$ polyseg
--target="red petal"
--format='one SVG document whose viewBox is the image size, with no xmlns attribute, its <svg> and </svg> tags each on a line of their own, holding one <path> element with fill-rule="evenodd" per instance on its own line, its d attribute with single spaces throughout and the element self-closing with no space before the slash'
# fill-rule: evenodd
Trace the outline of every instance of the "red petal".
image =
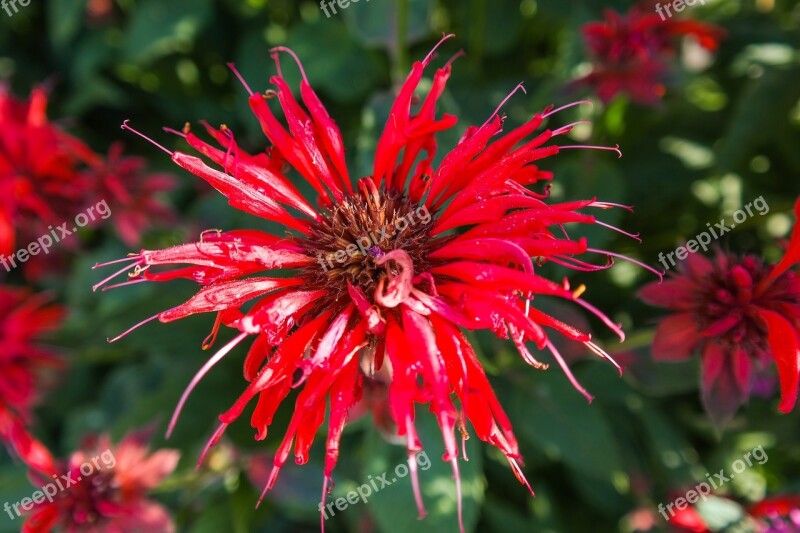
<svg viewBox="0 0 800 533">
<path fill-rule="evenodd" d="M 652 347 L 654 359 L 665 361 L 680 361 L 688 358 L 701 339 L 696 329 L 696 321 L 689 312 L 666 317 L 661 321 L 656 331 Z"/>
<path fill-rule="evenodd" d="M 758 313 L 766 325 L 768 334 L 767 341 L 777 366 L 781 388 L 781 401 L 779 405 L 779 410 L 785 413 L 791 412 L 796 402 L 798 394 L 798 386 L 800 386 L 800 341 L 796 328 L 785 318 L 776 312 L 762 309 Z"/>
</svg>

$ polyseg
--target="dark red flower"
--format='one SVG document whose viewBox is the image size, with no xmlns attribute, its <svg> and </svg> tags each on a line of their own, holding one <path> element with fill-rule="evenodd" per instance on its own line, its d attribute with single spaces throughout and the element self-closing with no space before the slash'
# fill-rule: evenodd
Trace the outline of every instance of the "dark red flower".
<svg viewBox="0 0 800 533">
<path fill-rule="evenodd" d="M 771 267 L 764 266 L 762 259 L 752 256 L 739 257 L 719 251 L 713 261 L 693 253 L 679 267 L 681 272 L 660 285 L 651 284 L 643 288 L 640 294 L 644 302 L 671 310 L 677 313 L 662 320 L 657 330 L 653 344 L 653 357 L 662 360 L 685 360 L 695 351 L 702 353 L 702 397 L 708 413 L 718 425 L 724 424 L 749 397 L 757 374 L 772 361 L 776 363 L 781 389 L 780 411 L 790 413 L 796 402 L 800 377 L 800 277 L 791 268 L 800 261 L 800 224 L 796 224 L 783 260 Z M 795 207 L 795 215 L 800 217 L 800 199 Z"/>
<path fill-rule="evenodd" d="M 40 344 L 42 335 L 59 327 L 63 314 L 63 308 L 46 304 L 47 299 L 42 295 L 34 295 L 25 290 L 0 287 L 0 438 L 12 452 L 16 453 L 27 465 L 38 465 L 49 461 L 49 452 L 29 434 L 27 427 L 31 418 L 31 411 L 40 399 L 43 391 L 47 371 L 59 366 L 62 360 L 49 349 Z"/>
<path fill-rule="evenodd" d="M 148 531 L 170 533 L 176 530 L 167 510 L 159 504 L 147 498 L 147 494 L 176 468 L 180 455 L 177 450 L 163 449 L 150 453 L 148 444 L 152 431 L 144 430 L 127 435 L 115 447 L 105 434 L 63 461 L 55 461 L 31 472 L 31 479 L 38 488 L 56 484 L 54 480 L 62 481 L 63 490 L 52 491 L 54 496 L 33 508 L 22 529 L 23 533 L 46 533 L 54 529 L 69 533 L 103 533 L 112 531 L 120 533 L 138 533 Z"/>
<path fill-rule="evenodd" d="M 758 520 L 759 528 L 759 533 L 793 533 L 800 530 L 800 495 L 785 495 L 781 496 L 774 496 L 763 500 L 752 506 L 749 510 L 748 514 Z"/>
<path fill-rule="evenodd" d="M 528 351 L 527 340 L 550 352 L 576 387 L 588 398 L 551 342 L 546 328 L 579 342 L 600 356 L 610 359 L 585 333 L 538 310 L 531 302 L 536 295 L 562 298 L 586 307 L 622 336 L 619 327 L 579 297 L 585 288 L 571 290 L 567 282 L 555 283 L 537 274 L 531 257 L 581 270 L 604 269 L 575 257 L 588 253 L 610 258 L 612 253 L 590 248 L 584 238 L 570 238 L 564 224 L 605 224 L 580 210 L 613 206 L 596 200 L 554 203 L 527 188 L 553 178 L 534 163 L 571 147 L 548 143 L 571 130 L 569 126 L 532 135 L 555 110 L 549 108 L 510 132 L 502 133 L 503 118 L 495 113 L 482 125 L 469 127 L 456 147 L 435 167 L 436 133 L 455 126 L 456 116 L 436 116 L 436 106 L 451 72 L 451 61 L 435 72 L 430 91 L 412 112 L 415 91 L 434 52 L 413 66 L 394 103 L 377 148 L 372 175 L 351 184 L 341 134 L 302 72 L 299 103 L 281 74 L 278 54 L 291 51 L 279 47 L 272 51 L 279 69 L 267 94 L 251 93 L 249 102 L 273 148 L 252 156 L 241 150 L 228 129 L 204 128 L 222 147 L 217 149 L 186 129 L 183 135 L 190 145 L 222 168 L 214 169 L 195 156 L 180 152 L 170 153 L 174 162 L 215 186 L 238 209 L 284 225 L 291 231 L 281 237 L 250 230 L 205 232 L 199 241 L 163 250 L 145 250 L 115 263 L 126 263 L 120 272 L 97 284 L 96 288 L 132 268 L 130 283 L 188 278 L 202 286 L 192 299 L 149 319 L 169 322 L 199 313 L 216 312 L 217 320 L 207 348 L 222 323 L 240 332 L 202 367 L 183 394 L 170 426 L 171 430 L 193 387 L 213 366 L 248 336 L 256 337 L 243 364 L 248 386 L 237 402 L 220 417 L 221 424 L 209 443 L 210 447 L 257 396 L 251 420 L 258 440 L 264 439 L 278 407 L 293 388 L 301 388 L 286 435 L 275 454 L 265 492 L 271 488 L 294 447 L 295 462 L 304 463 L 330 403 L 324 485 L 326 490 L 339 453 L 339 442 L 349 411 L 361 394 L 362 376 L 387 367 L 391 378 L 388 390 L 390 415 L 407 444 L 410 469 L 420 514 L 424 514 L 413 457 L 423 448 L 415 428 L 416 404 L 427 404 L 437 419 L 460 492 L 455 429 L 469 421 L 478 437 L 502 450 L 522 484 L 519 449 L 511 426 L 463 330 L 488 329 L 515 344 L 525 361 L 536 368 L 547 368 Z M 287 162 L 318 192 L 320 208 L 313 207 L 282 172 Z M 267 101 L 277 99 L 289 129 L 277 119 Z"/>
<path fill-rule="evenodd" d="M 115 143 L 110 149 L 107 158 L 98 161 L 88 172 L 88 176 L 94 185 L 96 197 L 108 201 L 113 207 L 113 223 L 122 241 L 130 247 L 140 244 L 142 234 L 145 229 L 156 224 L 164 226 L 174 222 L 175 216 L 171 208 L 160 199 L 160 195 L 175 188 L 175 180 L 173 176 L 165 173 L 147 173 L 146 160 L 138 157 L 124 157 L 122 143 Z"/>
<path fill-rule="evenodd" d="M 96 157 L 86 145 L 65 133 L 48 121 L 46 114 L 47 97 L 43 89 L 35 89 L 27 101 L 19 101 L 12 96 L 6 86 L 0 85 L 0 253 L 7 255 L 16 251 L 17 244 L 24 245 L 49 232 L 48 225 L 73 217 L 82 209 L 87 182 L 80 172 L 81 165 L 94 161 Z"/>
<path fill-rule="evenodd" d="M 23 266 L 26 276 L 33 279 L 62 265 L 63 259 L 55 250 L 74 250 L 80 245 L 76 239 L 58 239 L 59 233 L 55 228 L 65 222 L 72 226 L 72 221 L 86 209 L 104 202 L 107 213 L 92 213 L 92 220 L 114 214 L 113 221 L 122 239 L 130 246 L 137 244 L 143 229 L 155 222 L 167 224 L 174 220 L 173 214 L 158 198 L 159 194 L 174 187 L 172 178 L 164 174 L 145 174 L 143 158 L 122 157 L 121 145 L 113 145 L 106 161 L 80 140 L 64 131 L 48 120 L 46 113 L 47 96 L 42 88 L 35 89 L 27 101 L 15 99 L 6 86 L 0 84 L 0 252 L 4 267 L 9 270 L 15 266 Z M 37 253 L 36 261 L 20 262 L 5 257 L 50 234 L 58 243 L 44 253 Z"/>
<path fill-rule="evenodd" d="M 612 10 L 605 10 L 605 20 L 586 24 L 582 31 L 592 65 L 592 71 L 574 84 L 591 86 L 601 100 L 608 102 L 618 94 L 625 93 L 635 102 L 650 105 L 657 103 L 666 92 L 665 84 L 671 68 L 671 62 L 677 50 L 678 38 L 691 35 L 706 49 L 715 50 L 724 33 L 722 29 L 714 25 L 693 20 L 659 16 L 651 2 L 632 7 L 624 16 Z"/>
</svg>

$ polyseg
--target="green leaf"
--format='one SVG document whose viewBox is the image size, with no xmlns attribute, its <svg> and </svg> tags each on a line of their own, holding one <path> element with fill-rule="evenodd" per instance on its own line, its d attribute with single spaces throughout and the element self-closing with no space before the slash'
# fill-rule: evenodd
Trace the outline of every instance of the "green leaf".
<svg viewBox="0 0 800 533">
<path fill-rule="evenodd" d="M 618 449 L 612 432 L 602 410 L 587 403 L 586 399 L 573 388 L 562 373 L 556 367 L 545 373 L 538 373 L 535 387 L 524 387 L 517 384 L 510 386 L 509 401 L 504 403 L 508 408 L 511 420 L 521 437 L 542 451 L 549 458 L 563 461 L 566 466 L 581 475 L 590 476 L 611 482 L 622 470 Z"/>
<path fill-rule="evenodd" d="M 202 28 L 211 21 L 213 0 L 173 0 L 166 2 L 159 0 L 143 0 L 132 13 L 131 20 L 123 43 L 123 54 L 125 59 L 136 62 L 147 62 L 177 50 L 181 44 L 190 44 Z"/>
<path fill-rule="evenodd" d="M 88 0 L 48 0 L 46 10 L 49 35 L 54 47 L 59 48 L 69 43 L 77 34 L 80 31 L 82 20 L 86 11 Z"/>
<path fill-rule="evenodd" d="M 397 7 L 400 2 L 393 2 L 377 0 L 367 5 L 368 0 L 359 5 L 351 0 L 351 4 L 343 13 L 344 21 L 351 34 L 364 45 L 373 46 L 382 46 L 388 49 L 393 47 L 396 42 L 397 26 Z M 430 0 L 408 0 L 408 22 L 406 36 L 407 43 L 412 44 L 425 38 L 430 32 L 429 25 L 433 4 Z"/>
<path fill-rule="evenodd" d="M 390 445 L 374 431 L 369 435 L 366 445 L 366 458 L 361 487 L 369 486 L 370 481 L 384 474 L 390 485 L 381 488 L 381 481 L 374 481 L 380 490 L 369 496 L 368 504 L 370 513 L 378 525 L 379 530 L 384 532 L 413 531 L 420 533 L 456 530 L 458 526 L 456 488 L 450 464 L 440 459 L 445 451 L 441 433 L 433 417 L 429 412 L 420 410 L 416 424 L 425 451 L 417 457 L 420 487 L 427 512 L 425 519 L 420 521 L 413 496 L 410 475 L 402 477 L 403 465 L 407 468 L 407 453 L 404 446 Z M 468 462 L 459 457 L 459 467 L 462 485 L 464 526 L 466 531 L 474 530 L 478 517 L 478 512 L 484 496 L 485 483 L 482 470 L 481 444 L 475 437 L 467 441 Z M 343 486 L 333 492 L 335 497 L 345 497 L 346 492 L 356 488 Z"/>
</svg>

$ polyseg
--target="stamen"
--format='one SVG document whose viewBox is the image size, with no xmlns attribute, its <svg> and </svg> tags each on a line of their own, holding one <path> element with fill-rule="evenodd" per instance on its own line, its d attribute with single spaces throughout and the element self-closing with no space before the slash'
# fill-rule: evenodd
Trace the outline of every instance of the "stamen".
<svg viewBox="0 0 800 533">
<path fill-rule="evenodd" d="M 582 119 L 569 124 L 563 126 L 557 129 L 552 131 L 553 136 L 565 134 L 570 132 L 574 126 L 583 123 L 591 123 L 591 120 Z"/>
<path fill-rule="evenodd" d="M 325 529 L 325 516 L 323 510 L 325 506 L 325 502 L 328 494 L 328 482 L 330 478 L 326 474 L 323 481 L 322 494 L 320 508 L 320 524 L 321 532 L 324 533 Z"/>
<path fill-rule="evenodd" d="M 520 82 L 501 102 L 494 111 L 484 123 L 482 127 L 485 127 L 493 118 L 499 114 L 500 110 L 515 93 L 520 90 L 525 94 L 527 94 L 522 82 Z"/>
<path fill-rule="evenodd" d="M 443 68 L 450 68 L 454 62 L 456 60 L 461 57 L 466 55 L 465 50 L 461 49 L 453 56 L 446 62 Z"/>
<path fill-rule="evenodd" d="M 587 248 L 587 251 L 590 252 L 607 255 L 607 256 L 614 257 L 630 262 L 639 266 L 655 274 L 659 277 L 660 281 L 663 281 L 664 272 L 657 270 L 652 267 L 641 262 L 623 255 L 608 251 L 600 250 L 599 249 Z"/>
<path fill-rule="evenodd" d="M 574 301 L 592 313 L 599 319 L 612 331 L 620 338 L 620 342 L 624 342 L 626 337 L 621 325 L 615 323 L 601 311 L 591 304 L 577 297 Z"/>
<path fill-rule="evenodd" d="M 118 264 L 124 262 L 135 260 L 139 258 L 139 254 L 129 254 L 129 256 L 124 258 L 119 259 L 103 263 L 97 263 L 91 268 L 94 269 L 103 268 L 110 265 Z"/>
<path fill-rule="evenodd" d="M 550 350 L 556 360 L 575 389 L 585 397 L 590 404 L 593 400 L 593 397 L 583 388 L 572 373 L 565 361 L 559 352 L 551 342 L 552 341 L 547 340 L 546 345 Z"/>
<path fill-rule="evenodd" d="M 160 314 L 159 313 L 140 322 L 130 328 L 117 336 L 113 338 L 107 340 L 107 342 L 112 343 L 120 339 L 136 329 L 158 318 Z"/>
<path fill-rule="evenodd" d="M 590 341 L 583 342 L 589 349 L 602 358 L 608 361 L 614 365 L 618 370 L 621 378 L 623 374 L 623 371 L 621 367 L 610 355 L 597 345 Z"/>
<path fill-rule="evenodd" d="M 187 133 L 181 132 L 183 131 L 178 131 L 172 128 L 168 127 L 162 127 L 163 131 L 185 138 L 187 137 Z"/>
<path fill-rule="evenodd" d="M 604 209 L 615 208 L 613 207 L 625 209 L 630 212 L 634 212 L 634 207 L 621 204 L 603 201 L 601 202 L 596 201 L 586 207 L 596 207 Z"/>
<path fill-rule="evenodd" d="M 238 345 L 249 333 L 243 332 L 236 337 L 223 347 L 205 363 L 193 378 L 190 383 L 184 391 L 177 405 L 169 424 L 165 438 L 169 438 L 173 431 L 182 410 L 190 394 L 199 382 L 218 362 Z"/>
<path fill-rule="evenodd" d="M 228 425 L 227 423 L 222 423 L 217 429 L 212 436 L 207 442 L 198 459 L 195 469 L 197 471 L 203 463 L 206 456 L 211 447 L 217 444 L 222 436 Z"/>
<path fill-rule="evenodd" d="M 441 45 L 447 40 L 455 36 L 455 34 L 443 34 L 442 39 L 435 45 L 422 62 L 425 67 L 428 64 L 432 58 L 435 51 Z"/>
<path fill-rule="evenodd" d="M 232 71 L 239 81 L 245 88 L 251 97 L 254 93 L 249 86 L 242 76 L 236 68 L 234 63 L 227 63 L 227 67 Z"/>
<path fill-rule="evenodd" d="M 596 219 L 595 218 L 595 223 L 631 238 L 641 243 L 642 241 L 638 233 L 634 234 L 635 233 L 630 233 L 626 231 Z"/>
<path fill-rule="evenodd" d="M 130 131 L 137 135 L 146 140 L 171 156 L 173 155 L 173 152 L 167 149 L 163 146 L 152 139 L 148 137 L 142 133 L 134 129 L 128 125 L 130 119 L 126 119 L 121 126 L 121 129 Z"/>
<path fill-rule="evenodd" d="M 535 493 L 525 477 L 523 472 L 519 465 L 515 459 L 511 457 L 506 457 L 518 481 L 526 486 L 531 494 L 531 496 L 535 497 Z"/>
<path fill-rule="evenodd" d="M 458 521 L 460 533 L 464 533 L 465 532 L 463 520 L 463 512 L 462 491 L 460 475 L 458 465 L 458 461 L 457 457 L 453 457 L 450 461 L 452 466 L 456 487 Z"/>
<path fill-rule="evenodd" d="M 256 508 L 258 508 L 262 502 L 267 492 L 273 487 L 281 468 L 273 463 L 273 468 L 272 468 L 267 481 L 263 490 L 256 504 Z"/>
<path fill-rule="evenodd" d="M 277 67 L 279 75 L 282 76 L 280 72 L 280 65 L 278 59 L 278 53 L 283 52 L 289 54 L 294 60 L 299 70 L 304 81 L 308 84 L 308 79 L 305 72 L 303 67 L 297 55 L 290 49 L 286 47 L 282 46 L 277 46 L 269 50 L 271 56 L 276 62 Z"/>
<path fill-rule="evenodd" d="M 142 278 L 138 279 L 135 279 L 124 282 L 103 287 L 102 290 L 103 292 L 117 288 L 146 282 L 151 281 L 147 279 Z"/>
<path fill-rule="evenodd" d="M 549 106 L 542 115 L 542 119 L 547 118 L 566 109 L 579 105 L 586 104 L 593 105 L 590 100 L 581 100 L 567 104 L 555 109 L 552 109 L 552 106 Z"/>
<path fill-rule="evenodd" d="M 92 289 L 95 293 L 98 288 L 102 286 L 111 280 L 119 276 L 134 267 L 139 267 L 143 264 L 141 258 L 137 258 L 136 262 L 128 265 L 93 286 Z"/>
<path fill-rule="evenodd" d="M 559 150 L 568 149 L 591 149 L 605 151 L 613 151 L 618 154 L 618 158 L 622 158 L 622 154 L 618 144 L 613 147 L 600 146 L 586 145 L 578 145 L 562 146 L 558 146 Z"/>
</svg>

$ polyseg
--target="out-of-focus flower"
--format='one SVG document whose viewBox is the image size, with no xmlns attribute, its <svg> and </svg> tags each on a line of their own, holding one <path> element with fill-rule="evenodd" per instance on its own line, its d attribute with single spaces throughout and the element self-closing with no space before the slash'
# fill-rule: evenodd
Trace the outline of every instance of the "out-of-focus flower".
<svg viewBox="0 0 800 533">
<path fill-rule="evenodd" d="M 756 504 L 749 509 L 749 515 L 757 520 L 759 526 L 758 533 L 795 533 L 800 530 L 800 496 L 796 495 L 787 495 L 768 498 Z"/>
<path fill-rule="evenodd" d="M 672 68 L 671 63 L 676 53 L 678 40 L 684 36 L 692 36 L 706 50 L 715 50 L 725 31 L 715 25 L 687 19 L 667 18 L 663 20 L 656 12 L 651 2 L 632 7 L 624 16 L 612 10 L 605 10 L 605 20 L 586 24 L 583 28 L 583 34 L 592 65 L 591 72 L 573 84 L 592 87 L 601 100 L 608 102 L 618 94 L 625 93 L 635 102 L 647 105 L 656 104 L 666 92 L 666 83 Z"/>
<path fill-rule="evenodd" d="M 0 85 L 0 252 L 7 255 L 16 251 L 17 244 L 25 246 L 41 235 L 49 233 L 48 225 L 70 219 L 84 207 L 85 192 L 89 186 L 80 171 L 81 166 L 95 160 L 96 156 L 84 143 L 60 130 L 47 119 L 46 112 L 47 96 L 42 88 L 35 89 L 27 101 L 16 100 L 6 85 Z"/>
<path fill-rule="evenodd" d="M 787 413 L 792 410 L 796 402 L 800 380 L 800 276 L 792 269 L 800 260 L 800 224 L 796 223 L 784 257 L 773 267 L 765 266 L 760 258 L 749 256 L 740 257 L 719 251 L 713 261 L 692 253 L 680 266 L 680 273 L 660 285 L 651 284 L 643 288 L 640 294 L 645 303 L 673 310 L 675 314 L 663 319 L 658 327 L 653 344 L 653 358 L 667 361 L 685 360 L 696 350 L 702 354 L 702 397 L 706 410 L 717 425 L 724 425 L 750 396 L 756 376 L 772 361 L 776 363 L 781 389 L 780 411 Z M 800 199 L 795 207 L 795 215 L 800 218 Z"/>
<path fill-rule="evenodd" d="M 147 174 L 146 169 L 147 160 L 137 157 L 124 157 L 122 143 L 115 143 L 110 149 L 107 157 L 103 160 L 98 161 L 88 173 L 90 180 L 94 184 L 97 198 L 106 199 L 113 207 L 113 223 L 121 239 L 129 246 L 135 246 L 141 242 L 142 232 L 156 221 L 162 226 L 175 222 L 175 213 L 159 198 L 160 194 L 173 189 L 176 181 L 173 176 L 163 173 Z"/>
<path fill-rule="evenodd" d="M 363 373 L 378 372 L 387 360 L 391 365 L 388 399 L 391 417 L 406 442 L 415 497 L 421 516 L 424 512 L 414 457 L 422 448 L 415 428 L 416 404 L 427 404 L 437 419 L 460 494 L 456 427 L 465 428 L 468 419 L 479 438 L 502 450 L 520 481 L 525 484 L 517 441 L 479 360 L 461 329 L 487 329 L 513 342 L 526 362 L 536 368 L 547 368 L 528 351 L 526 340 L 550 351 L 573 384 L 587 398 L 545 330 L 555 331 L 610 360 L 587 334 L 532 306 L 533 296 L 561 298 L 585 307 L 621 336 L 621 328 L 581 298 L 585 286 L 572 291 L 566 281 L 558 284 L 535 273 L 531 257 L 585 271 L 606 269 L 612 261 L 598 266 L 575 257 L 588 253 L 606 259 L 617 254 L 590 248 L 584 238 L 570 238 L 564 224 L 605 224 L 583 209 L 615 207 L 595 200 L 553 203 L 527 187 L 553 178 L 534 164 L 565 149 L 606 147 L 560 146 L 548 142 L 570 131 L 571 125 L 531 135 L 557 110 L 549 109 L 503 135 L 503 118 L 496 112 L 482 125 L 469 127 L 456 147 L 435 168 L 436 134 L 455 125 L 456 116 L 436 117 L 436 105 L 451 73 L 451 60 L 435 72 L 429 93 L 412 113 L 414 94 L 434 53 L 414 64 L 396 99 L 376 150 L 373 174 L 351 185 L 340 131 L 309 84 L 297 57 L 282 46 L 273 50 L 279 73 L 270 80 L 276 88 L 264 94 L 250 92 L 249 102 L 273 148 L 254 156 L 241 151 L 228 128 L 205 128 L 222 148 L 213 147 L 186 128 L 182 134 L 190 145 L 222 168 L 218 171 L 199 158 L 182 152 L 170 153 L 174 162 L 215 186 L 237 209 L 282 224 L 294 232 L 279 236 L 248 230 L 205 232 L 200 241 L 163 250 L 146 250 L 114 263 L 126 263 L 120 271 L 96 285 L 95 289 L 133 268 L 128 283 L 188 278 L 202 287 L 189 301 L 146 320 L 169 322 L 199 313 L 217 313 L 212 341 L 221 323 L 239 331 L 237 336 L 206 362 L 185 391 L 170 424 L 171 430 L 193 387 L 213 366 L 248 336 L 256 336 L 243 367 L 249 386 L 226 413 L 208 446 L 212 446 L 257 396 L 251 420 L 258 440 L 264 439 L 278 407 L 294 387 L 300 390 L 288 429 L 276 453 L 264 493 L 271 488 L 293 449 L 296 463 L 304 464 L 330 403 L 323 488 L 325 494 L 339 454 L 339 441 L 351 409 L 361 394 Z M 282 76 L 278 56 L 291 53 L 302 73 L 299 103 Z M 312 207 L 282 172 L 287 162 L 317 191 L 320 208 Z M 271 97 L 279 102 L 289 129 L 277 119 L 267 102 Z M 277 270 L 289 271 L 289 275 L 262 275 Z"/>
<path fill-rule="evenodd" d="M 41 398 L 47 371 L 61 366 L 61 359 L 49 349 L 40 344 L 42 335 L 59 327 L 64 313 L 61 307 L 46 304 L 47 298 L 42 295 L 34 295 L 25 290 L 6 287 L 0 287 L 0 437 L 7 447 L 28 465 L 40 465 L 50 460 L 49 452 L 30 435 L 27 428 L 31 418 L 31 410 Z"/>
<path fill-rule="evenodd" d="M 5 85 L 0 85 L 0 254 L 8 256 L 44 235 L 58 235 L 54 228 L 66 222 L 71 228 L 73 219 L 88 207 L 105 200 L 114 216 L 113 221 L 123 241 L 130 246 L 137 244 L 145 227 L 157 224 L 167 225 L 175 220 L 172 211 L 158 199 L 159 194 L 174 187 L 174 179 L 164 174 L 146 174 L 143 158 L 123 157 L 121 145 L 113 145 L 106 159 L 96 154 L 80 140 L 64 131 L 48 120 L 46 113 L 47 97 L 43 88 L 34 89 L 29 100 L 17 100 Z M 54 251 L 76 249 L 80 244 L 77 239 L 64 239 L 46 253 L 37 255 L 36 260 L 26 262 L 23 267 L 27 277 L 35 279 L 46 272 L 62 266 L 62 256 Z"/>
<path fill-rule="evenodd" d="M 143 430 L 127 435 L 115 447 L 108 437 L 103 435 L 63 461 L 54 461 L 50 464 L 33 470 L 31 474 L 32 483 L 42 487 L 53 482 L 54 475 L 61 479 L 70 479 L 72 483 L 57 492 L 52 500 L 36 505 L 27 517 L 22 532 L 27 533 L 45 533 L 54 529 L 70 533 L 104 533 L 112 531 L 120 533 L 160 532 L 169 533 L 176 530 L 167 509 L 146 497 L 149 491 L 159 485 L 177 466 L 181 454 L 176 450 L 160 449 L 151 454 L 148 445 L 152 430 Z"/>
</svg>

